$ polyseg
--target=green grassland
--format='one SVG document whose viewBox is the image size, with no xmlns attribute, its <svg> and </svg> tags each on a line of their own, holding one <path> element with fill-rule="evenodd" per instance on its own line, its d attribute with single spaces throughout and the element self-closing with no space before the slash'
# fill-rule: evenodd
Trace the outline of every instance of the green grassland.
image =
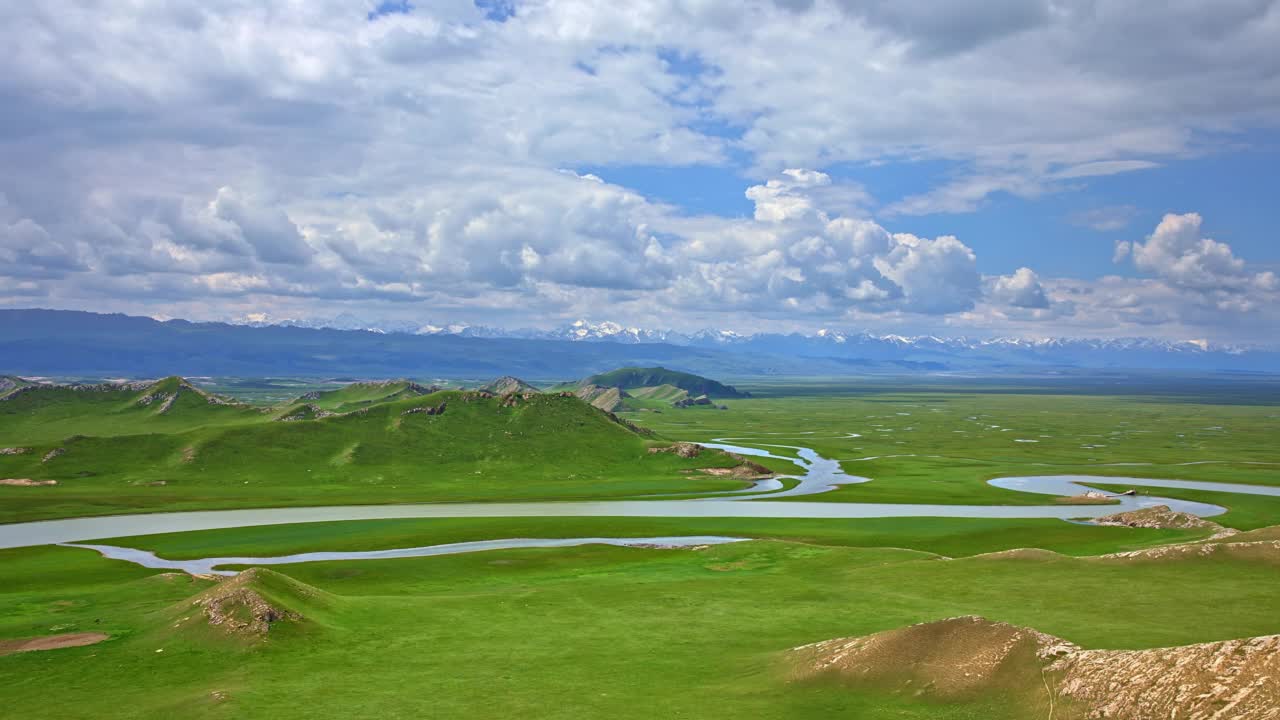
<svg viewBox="0 0 1280 720">
<path fill-rule="evenodd" d="M 758 541 L 691 551 L 596 547 L 488 552 L 447 557 L 280 566 L 258 588 L 267 598 L 305 619 L 275 624 L 264 639 L 244 639 L 193 621 L 189 599 L 209 583 L 147 571 L 69 547 L 0 551 L 6 581 L 0 592 L 0 637 L 100 630 L 113 639 L 92 647 L 0 656 L 0 694 L 11 717 L 120 718 L 169 715 L 216 718 L 421 717 L 653 718 L 804 717 L 1021 718 L 1041 715 L 1039 706 L 1011 705 L 986 698 L 946 706 L 923 698 L 827 684 L 787 683 L 784 650 L 801 644 L 963 614 L 976 614 L 1044 630 L 1089 647 L 1132 648 L 1173 645 L 1269 633 L 1280 629 L 1280 577 L 1274 560 L 1229 556 L 1173 561 L 1106 561 L 1065 557 L 982 556 L 948 561 L 915 550 Z"/>
<path fill-rule="evenodd" d="M 111 637 L 93 646 L 0 655 L 0 716 L 27 718 L 494 718 L 867 718 L 1016 719 L 1049 716 L 1038 685 L 946 704 L 887 688 L 789 680 L 786 650 L 804 644 L 968 613 L 1034 628 L 1092 648 L 1147 648 L 1280 633 L 1280 562 L 1274 552 L 1223 552 L 1136 559 L 1097 558 L 1102 554 L 1205 539 L 1207 531 L 1104 527 L 1058 521 L 940 518 L 818 519 L 530 517 L 386 520 L 295 524 L 111 539 L 174 559 L 388 549 L 498 538 L 728 535 L 755 540 L 694 550 L 586 547 L 491 551 L 443 557 L 294 564 L 252 576 L 252 590 L 296 618 L 275 623 L 266 635 L 248 636 L 206 624 L 194 600 L 219 587 L 209 580 L 145 569 L 67 546 L 0 550 L 0 640 L 87 631 Z M 150 392 L 30 391 L 0 403 L 0 447 L 30 447 L 23 455 L 0 455 L 0 476 L 59 480 L 55 487 L 0 487 L 0 521 L 118 512 L 283 505 L 614 497 L 729 489 L 742 483 L 697 475 L 696 467 L 734 462 L 721 454 L 687 459 L 647 449 L 671 441 L 752 438 L 743 445 L 804 445 L 873 480 L 808 501 L 1040 504 L 1050 500 L 991 488 L 984 481 L 997 476 L 1071 473 L 1280 484 L 1280 408 L 1265 397 L 1234 397 L 1229 405 L 1198 397 L 992 390 L 967 387 L 760 386 L 719 413 L 677 409 L 622 414 L 657 434 L 646 436 L 575 398 L 549 394 L 511 400 L 455 391 L 423 393 L 398 383 L 332 388 L 312 399 L 264 408 L 210 402 L 198 393 L 181 393 L 165 412 L 139 401 Z M 1241 542 L 1280 538 L 1280 500 L 1220 492 L 1159 491 L 1228 506 L 1221 523 L 1248 530 Z M 317 406 L 310 419 L 278 421 L 308 404 Z M 446 404 L 444 414 L 406 411 Z M 160 389 L 172 395 L 182 383 L 168 379 Z M 1020 547 L 1054 552 L 1001 553 Z"/>
<path fill-rule="evenodd" d="M 986 479 L 1013 475 L 1080 474 L 1280 484 L 1280 461 L 1271 444 L 1280 434 L 1280 412 L 1274 404 L 1212 404 L 1168 396 L 1082 395 L 845 386 L 797 385 L 794 395 L 780 395 L 778 386 L 762 388 L 761 397 L 729 400 L 729 411 L 626 412 L 622 416 L 657 433 L 645 438 L 574 398 L 540 394 L 505 408 L 501 400 L 455 391 L 439 392 L 408 382 L 350 384 L 275 407 L 211 403 L 201 394 L 183 391 L 165 413 L 138 398 L 180 390 L 181 380 L 170 378 L 145 391 L 94 391 L 47 388 L 0 401 L 0 445 L 31 448 L 22 455 L 0 455 L 0 477 L 59 481 L 53 487 L 0 487 L 0 522 L 95 514 L 265 506 L 623 497 L 734 489 L 743 483 L 689 473 L 698 465 L 724 464 L 722 458 L 693 460 L 645 453 L 654 442 L 735 437 L 745 444 L 805 445 L 841 462 L 846 472 L 874 479 L 804 501 L 1041 505 L 1049 499 L 987 486 Z M 1275 499 L 1230 497 L 1205 499 L 1232 507 L 1226 524 L 1247 528 L 1271 524 L 1277 505 Z M 410 409 L 447 404 L 444 415 L 403 414 Z M 763 461 L 781 473 L 795 470 L 787 462 Z M 631 402 L 664 405 L 666 399 L 642 398 Z M 49 451 L 65 451 L 45 463 Z"/>
<path fill-rule="evenodd" d="M 858 387 L 797 387 L 802 394 L 728 401 L 730 411 L 710 413 L 668 412 L 660 414 L 640 413 L 628 417 L 664 436 L 702 442 L 722 437 L 749 438 L 741 443 L 809 446 L 825 457 L 839 459 L 846 473 L 873 478 L 874 482 L 849 486 L 824 495 L 799 498 L 808 501 L 914 503 L 1043 504 L 1047 498 L 989 487 L 984 481 L 997 477 L 1064 474 L 1175 479 L 1280 485 L 1280 457 L 1273 440 L 1280 435 L 1280 408 L 1273 404 L 1213 404 L 1181 401 L 1170 396 L 1052 395 L 1027 393 L 902 390 L 871 392 Z M 772 446 L 770 451 L 784 455 L 795 452 Z M 1274 500 L 1249 498 L 1245 502 L 1267 504 Z"/>
</svg>

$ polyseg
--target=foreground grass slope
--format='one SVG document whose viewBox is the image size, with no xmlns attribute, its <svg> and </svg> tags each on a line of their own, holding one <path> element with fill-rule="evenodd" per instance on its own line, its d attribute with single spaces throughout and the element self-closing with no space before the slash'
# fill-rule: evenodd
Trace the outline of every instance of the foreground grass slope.
<svg viewBox="0 0 1280 720">
<path fill-rule="evenodd" d="M 785 650 L 802 644 L 967 614 L 1028 626 L 1095 648 L 1147 648 L 1280 632 L 1280 575 L 1274 558 L 1237 556 L 1134 561 L 1012 554 L 948 560 L 917 551 L 758 541 L 691 551 L 589 547 L 555 550 L 497 551 L 452 557 L 278 566 L 261 592 L 307 620 L 281 623 L 259 638 L 174 623 L 197 614 L 188 600 L 208 591 L 208 582 L 146 571 L 68 547 L 0 551 L 6 578 L 0 604 L 16 610 L 0 616 L 0 638 L 102 627 L 113 639 L 95 646 L 0 657 L 0 690 L 9 713 L 26 718 L 117 718 L 171 714 L 213 718 L 418 717 L 813 718 L 1026 718 L 1029 708 L 980 696 L 943 704 L 886 688 L 788 682 Z"/>
</svg>

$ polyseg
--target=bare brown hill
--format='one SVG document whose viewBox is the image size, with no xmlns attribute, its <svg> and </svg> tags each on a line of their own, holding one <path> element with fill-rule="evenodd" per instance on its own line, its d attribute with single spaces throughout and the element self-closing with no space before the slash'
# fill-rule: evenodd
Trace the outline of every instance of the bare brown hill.
<svg viewBox="0 0 1280 720">
<path fill-rule="evenodd" d="M 890 692 L 905 692 L 948 700 L 1001 694 L 1053 719 L 1064 720 L 1123 718 L 1130 720 L 1278 720 L 1280 713 L 1280 635 L 1144 650 L 1084 650 L 1065 640 L 1031 629 L 966 615 L 859 637 L 830 640 L 796 648 L 788 654 L 792 679 L 797 682 L 826 677 Z"/>
</svg>

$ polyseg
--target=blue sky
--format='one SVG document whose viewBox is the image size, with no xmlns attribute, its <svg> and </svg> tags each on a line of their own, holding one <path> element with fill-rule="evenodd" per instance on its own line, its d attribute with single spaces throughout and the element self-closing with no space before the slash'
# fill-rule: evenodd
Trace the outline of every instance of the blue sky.
<svg viewBox="0 0 1280 720">
<path fill-rule="evenodd" d="M 883 332 L 1030 336 L 1144 336 L 1267 345 L 1280 321 L 1280 259 L 1272 196 L 1280 178 L 1280 0 L 1172 4 L 1158 12 L 1135 0 L 638 0 L 624 4 L 590 0 L 389 0 L 239 3 L 219 0 L 144 0 L 53 9 L 29 4 L 0 9 L 0 38 L 14 58 L 0 84 L 0 306 L 106 310 L 206 320 L 353 316 L 396 328 L 451 322 L 544 328 L 583 318 L 657 328 L 812 331 L 825 327 Z"/>
<path fill-rule="evenodd" d="M 990 274 L 1004 274 L 1031 263 L 1047 272 L 1090 278 L 1106 275 L 1138 276 L 1134 267 L 1113 262 L 1115 242 L 1143 239 L 1165 214 L 1195 210 L 1212 219 L 1209 228 L 1216 236 L 1259 265 L 1280 270 L 1280 245 L 1274 230 L 1280 174 L 1280 145 L 1272 132 L 1243 133 L 1219 151 L 1168 161 L 1154 168 L 1082 181 L 1060 191 L 1030 198 L 1002 192 L 990 197 L 972 212 L 895 216 L 884 220 L 896 230 L 924 236 L 955 234 L 978 250 L 978 270 Z M 738 164 L 684 167 L 643 166 L 583 167 L 578 170 L 633 189 L 655 200 L 675 205 L 690 213 L 749 218 L 754 208 L 742 189 L 753 182 L 748 165 Z M 888 205 L 907 196 L 923 193 L 961 170 L 960 164 L 941 160 L 842 165 L 825 169 L 833 177 L 864 185 L 880 204 Z M 1100 229 L 1090 226 L 1089 220 L 1111 219 L 1117 226 Z"/>
</svg>

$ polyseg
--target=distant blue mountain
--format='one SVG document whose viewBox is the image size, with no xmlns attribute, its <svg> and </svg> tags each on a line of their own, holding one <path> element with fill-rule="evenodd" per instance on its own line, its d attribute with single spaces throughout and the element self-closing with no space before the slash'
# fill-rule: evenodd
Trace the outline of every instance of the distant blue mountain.
<svg viewBox="0 0 1280 720">
<path fill-rule="evenodd" d="M 150 377 L 174 374 L 199 375 L 389 376 L 483 378 L 509 374 L 544 380 L 572 379 L 625 366 L 661 366 L 716 377 L 771 375 L 837 375 L 936 372 L 1002 373 L 1081 369 L 1141 369 L 1191 371 L 1280 372 L 1280 352 L 1223 347 L 1193 342 L 1176 343 L 1147 339 L 1094 340 L 1005 338 L 978 340 L 836 332 L 742 335 L 715 330 L 689 334 L 580 323 L 554 331 L 508 331 L 460 326 L 389 330 L 372 328 L 361 330 L 291 325 L 204 323 L 84 312 L 29 309 L 0 311 L 0 371 L 22 374 Z"/>
</svg>

